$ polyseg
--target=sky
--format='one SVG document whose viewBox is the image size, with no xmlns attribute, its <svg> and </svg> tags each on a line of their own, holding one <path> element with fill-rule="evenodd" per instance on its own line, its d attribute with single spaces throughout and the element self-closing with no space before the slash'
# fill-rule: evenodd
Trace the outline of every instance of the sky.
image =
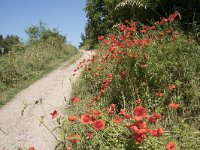
<svg viewBox="0 0 200 150">
<path fill-rule="evenodd" d="M 0 0 L 0 34 L 4 36 L 9 35 L 15 35 L 19 36 L 21 40 L 26 41 L 28 37 L 25 32 L 26 28 L 32 25 L 38 25 L 40 21 L 44 22 L 48 28 L 52 29 L 56 28 L 62 35 L 66 35 L 68 42 L 77 47 L 81 41 L 81 33 L 84 33 L 84 28 L 86 24 L 86 15 L 84 11 L 86 0 Z"/>
</svg>

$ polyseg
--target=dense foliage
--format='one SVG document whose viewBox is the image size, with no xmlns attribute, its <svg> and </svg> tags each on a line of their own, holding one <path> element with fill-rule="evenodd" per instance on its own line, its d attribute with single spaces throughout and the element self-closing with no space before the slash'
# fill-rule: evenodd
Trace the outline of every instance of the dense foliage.
<svg viewBox="0 0 200 150">
<path fill-rule="evenodd" d="M 200 31 L 200 1 L 196 0 L 189 1 L 187 0 L 179 1 L 181 0 L 167 0 L 163 1 L 159 0 L 122 0 L 124 1 L 118 0 L 87 0 L 86 6 L 85 10 L 86 10 L 88 21 L 87 19 L 87 24 L 85 28 L 85 33 L 82 37 L 83 43 L 82 41 L 81 45 L 89 45 L 90 48 L 94 47 L 97 42 L 97 37 L 99 34 L 104 35 L 110 32 L 110 29 L 117 24 L 127 19 L 134 19 L 135 21 L 139 21 L 144 23 L 148 25 L 149 23 L 149 19 L 158 19 L 162 16 L 165 16 L 172 12 L 178 11 L 179 16 L 180 20 L 179 21 L 179 26 L 185 31 L 189 31 L 195 34 L 196 38 L 200 41 L 199 37 Z"/>
<path fill-rule="evenodd" d="M 13 46 L 15 46 L 20 43 L 19 37 L 14 35 L 7 35 L 4 39 L 2 35 L 0 35 L 0 55 L 7 53 L 12 50 Z"/>
</svg>

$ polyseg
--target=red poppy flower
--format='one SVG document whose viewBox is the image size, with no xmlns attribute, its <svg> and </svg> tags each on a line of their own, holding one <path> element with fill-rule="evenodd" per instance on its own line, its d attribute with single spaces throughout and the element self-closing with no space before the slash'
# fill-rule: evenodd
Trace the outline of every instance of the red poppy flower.
<svg viewBox="0 0 200 150">
<path fill-rule="evenodd" d="M 138 46 L 142 46 L 142 40 L 140 39 L 134 39 L 134 43 Z"/>
<path fill-rule="evenodd" d="M 68 117 L 68 120 L 71 121 L 75 121 L 77 118 L 74 116 L 72 115 Z"/>
<path fill-rule="evenodd" d="M 136 25 L 136 22 L 132 22 L 130 26 L 133 27 L 137 26 Z"/>
<path fill-rule="evenodd" d="M 126 119 L 130 119 L 131 117 L 131 115 L 129 114 L 125 114 L 124 117 Z"/>
<path fill-rule="evenodd" d="M 164 130 L 161 128 L 159 128 L 155 130 L 151 130 L 150 132 L 153 136 L 158 137 L 159 137 L 164 134 Z"/>
<path fill-rule="evenodd" d="M 141 144 L 144 140 L 145 138 L 144 134 L 134 134 L 134 139 L 137 143 Z"/>
<path fill-rule="evenodd" d="M 122 118 L 121 118 L 118 116 L 116 116 L 113 120 L 114 123 L 117 124 L 121 123 L 122 122 Z"/>
<path fill-rule="evenodd" d="M 104 39 L 104 36 L 100 35 L 98 36 L 98 40 L 100 40 Z"/>
<path fill-rule="evenodd" d="M 170 41 L 173 41 L 177 38 L 176 35 L 172 35 L 170 38 Z"/>
<path fill-rule="evenodd" d="M 129 21 L 130 20 L 126 19 L 125 22 L 128 23 Z"/>
<path fill-rule="evenodd" d="M 93 128 L 96 130 L 103 130 L 105 127 L 105 122 L 102 120 L 100 119 L 93 122 Z"/>
<path fill-rule="evenodd" d="M 142 120 L 145 115 L 146 117 L 146 111 L 144 107 L 142 106 L 138 106 L 133 110 L 134 118 L 137 122 L 138 121 Z"/>
<path fill-rule="evenodd" d="M 119 113 L 119 114 L 124 115 L 126 114 L 125 109 L 121 109 Z"/>
<path fill-rule="evenodd" d="M 162 97 L 165 95 L 163 93 L 159 92 L 155 94 L 157 95 L 155 96 Z"/>
<path fill-rule="evenodd" d="M 113 111 L 116 107 L 116 104 L 110 104 L 111 111 L 112 109 Z"/>
<path fill-rule="evenodd" d="M 179 108 L 179 104 L 172 103 L 168 105 L 170 106 L 169 107 L 172 109 L 178 109 Z"/>
<path fill-rule="evenodd" d="M 165 145 L 166 150 L 175 150 L 176 148 L 176 144 L 173 142 L 171 141 Z"/>
<path fill-rule="evenodd" d="M 150 28 L 151 30 L 155 30 L 157 28 L 155 26 L 151 26 Z"/>
<path fill-rule="evenodd" d="M 99 117 L 101 114 L 98 110 L 93 110 L 93 117 Z"/>
<path fill-rule="evenodd" d="M 98 99 L 98 97 L 93 97 L 95 98 L 91 98 L 92 103 L 93 102 L 96 102 Z"/>
<path fill-rule="evenodd" d="M 143 44 L 144 42 L 145 47 L 146 46 L 152 41 L 148 38 L 144 39 Z"/>
<path fill-rule="evenodd" d="M 50 114 L 52 117 L 53 120 L 58 114 L 59 113 L 55 110 L 51 113 Z"/>
<path fill-rule="evenodd" d="M 71 100 L 73 103 L 77 103 L 80 102 L 80 98 L 76 97 L 72 97 L 74 98 L 71 98 Z"/>
<path fill-rule="evenodd" d="M 77 134 L 73 134 L 69 136 L 68 135 L 67 140 L 71 143 L 76 143 L 80 140 L 80 136 Z"/>
<path fill-rule="evenodd" d="M 171 14 L 168 19 L 170 22 L 173 22 L 176 17 L 177 17 L 177 13 L 173 13 L 175 14 Z"/>
<path fill-rule="evenodd" d="M 137 104 L 140 103 L 141 100 L 139 99 L 135 100 L 134 100 L 133 104 Z"/>
<path fill-rule="evenodd" d="M 152 116 L 146 115 L 147 120 L 151 123 L 156 123 L 157 121 L 161 116 L 159 113 L 154 113 Z"/>
<path fill-rule="evenodd" d="M 131 130 L 136 134 L 144 134 L 149 132 L 149 130 L 145 122 L 141 121 L 139 121 L 135 123 L 131 126 Z"/>
<path fill-rule="evenodd" d="M 174 84 L 170 84 L 169 87 L 170 90 L 172 90 L 176 89 L 176 85 Z"/>
<path fill-rule="evenodd" d="M 26 150 L 37 150 L 33 147 L 30 147 Z"/>
<path fill-rule="evenodd" d="M 80 121 L 84 124 L 92 124 L 93 122 L 93 118 L 88 115 L 89 114 L 83 114 L 85 115 L 81 115 L 81 117 Z"/>
</svg>

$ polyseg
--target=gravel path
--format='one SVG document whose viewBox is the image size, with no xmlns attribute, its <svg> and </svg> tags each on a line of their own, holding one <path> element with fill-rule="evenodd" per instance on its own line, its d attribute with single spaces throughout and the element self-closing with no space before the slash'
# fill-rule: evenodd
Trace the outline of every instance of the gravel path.
<svg viewBox="0 0 200 150">
<path fill-rule="evenodd" d="M 25 148 L 33 146 L 38 150 L 53 150 L 56 142 L 52 134 L 42 125 L 40 127 L 40 122 L 38 119 L 44 116 L 44 121 L 52 130 L 53 126 L 53 121 L 50 115 L 55 109 L 59 111 L 63 108 L 66 104 L 64 97 L 69 98 L 71 91 L 71 83 L 69 79 L 75 66 L 83 59 L 87 59 L 92 54 L 89 52 L 84 52 L 82 58 L 75 63 L 68 66 L 65 65 L 69 64 L 67 62 L 63 65 L 49 74 L 45 77 L 39 80 L 30 86 L 26 89 L 17 94 L 7 105 L 0 109 L 0 150 L 15 150 L 20 147 Z M 22 111 L 25 105 L 23 104 L 27 104 L 27 106 L 22 115 Z M 37 101 L 41 101 L 42 105 L 41 103 Z"/>
</svg>

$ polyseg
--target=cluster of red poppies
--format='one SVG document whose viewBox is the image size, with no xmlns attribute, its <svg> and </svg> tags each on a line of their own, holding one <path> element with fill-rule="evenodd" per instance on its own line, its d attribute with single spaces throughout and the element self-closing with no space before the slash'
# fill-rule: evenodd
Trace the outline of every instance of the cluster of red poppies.
<svg viewBox="0 0 200 150">
<path fill-rule="evenodd" d="M 123 126 L 129 136 L 127 138 L 132 138 L 136 143 L 141 144 L 148 135 L 159 137 L 164 134 L 164 129 L 160 127 L 153 129 L 149 128 L 149 124 L 155 124 L 161 117 L 160 113 L 156 112 L 151 115 L 147 114 L 147 110 L 143 107 L 140 99 L 135 100 L 130 104 L 136 107 L 129 108 L 131 107 L 126 108 L 122 103 L 120 106 L 111 102 L 110 103 L 109 107 L 100 105 L 98 107 L 98 103 L 107 96 L 106 93 L 112 86 L 114 80 L 118 79 L 122 81 L 131 76 L 130 70 L 124 67 L 127 59 L 135 60 L 140 57 L 140 60 L 138 64 L 132 66 L 137 66 L 142 69 L 149 67 L 148 60 L 149 56 L 147 51 L 135 51 L 131 49 L 141 48 L 146 49 L 147 46 L 152 45 L 165 39 L 172 41 L 176 39 L 176 35 L 172 33 L 174 28 L 170 27 L 163 31 L 155 31 L 159 28 L 162 28 L 167 22 L 171 23 L 177 16 L 176 12 L 167 18 L 162 18 L 162 20 L 156 22 L 151 26 L 144 25 L 138 29 L 136 22 L 125 21 L 125 25 L 120 24 L 117 28 L 117 34 L 110 34 L 106 37 L 102 36 L 103 35 L 98 36 L 99 44 L 99 48 L 96 54 L 91 57 L 92 58 L 82 60 L 71 75 L 75 76 L 77 71 L 83 67 L 86 74 L 85 76 L 90 83 L 99 81 L 98 90 L 96 95 L 90 98 L 90 102 L 86 104 L 87 110 L 78 115 L 72 115 L 67 118 L 72 127 L 75 124 L 80 124 L 86 127 L 90 126 L 90 130 L 85 135 L 88 140 L 95 136 L 95 132 L 100 132 L 106 129 L 111 124 Z M 73 144 L 79 142 L 82 138 L 78 131 L 67 136 L 68 141 Z M 74 107 L 83 100 L 77 97 L 74 97 L 70 99 Z M 165 146 L 167 150 L 174 150 L 176 146 L 174 142 L 170 142 Z M 172 99 L 168 107 L 172 109 L 179 109 L 179 104 L 174 103 Z M 176 91 L 176 84 L 173 83 L 169 85 L 168 91 Z M 159 92 L 159 91 L 153 95 L 155 95 L 159 98 L 163 97 L 165 93 Z M 56 110 L 51 114 L 53 119 L 59 114 Z M 71 150 L 71 147 L 67 148 Z"/>
</svg>

